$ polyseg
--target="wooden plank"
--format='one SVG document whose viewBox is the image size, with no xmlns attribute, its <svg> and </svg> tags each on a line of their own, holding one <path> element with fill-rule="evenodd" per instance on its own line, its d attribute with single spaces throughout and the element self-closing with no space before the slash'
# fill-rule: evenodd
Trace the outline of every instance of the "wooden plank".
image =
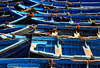
<svg viewBox="0 0 100 68">
<path fill-rule="evenodd" d="M 87 44 L 86 48 L 84 45 L 83 48 L 85 55 L 91 57 L 91 55 L 93 55 L 89 46 Z"/>
<path fill-rule="evenodd" d="M 74 37 L 77 38 L 79 38 L 80 34 L 81 33 L 77 33 L 77 30 L 75 34 L 74 32 Z"/>
<path fill-rule="evenodd" d="M 30 49 L 33 49 L 34 51 L 34 47 L 35 49 L 38 43 L 31 43 L 31 45 Z"/>
<path fill-rule="evenodd" d="M 61 45 L 58 45 L 60 46 L 55 45 L 55 54 L 62 55 L 62 49 Z"/>
</svg>

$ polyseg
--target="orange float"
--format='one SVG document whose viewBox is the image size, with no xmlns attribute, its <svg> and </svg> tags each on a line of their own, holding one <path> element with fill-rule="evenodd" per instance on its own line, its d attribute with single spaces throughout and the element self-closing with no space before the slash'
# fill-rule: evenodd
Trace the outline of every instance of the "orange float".
<svg viewBox="0 0 100 68">
<path fill-rule="evenodd" d="M 7 24 L 9 24 L 9 22 L 4 23 Z"/>
<path fill-rule="evenodd" d="M 79 30 L 80 28 L 80 26 L 77 22 L 76 24 L 76 30 Z"/>
<path fill-rule="evenodd" d="M 27 13 L 27 16 L 30 16 L 30 13 Z"/>
<path fill-rule="evenodd" d="M 53 14 L 52 12 L 51 17 L 54 17 L 54 13 Z"/>
<path fill-rule="evenodd" d="M 50 36 L 50 32 L 46 33 L 49 35 L 47 36 Z"/>
</svg>

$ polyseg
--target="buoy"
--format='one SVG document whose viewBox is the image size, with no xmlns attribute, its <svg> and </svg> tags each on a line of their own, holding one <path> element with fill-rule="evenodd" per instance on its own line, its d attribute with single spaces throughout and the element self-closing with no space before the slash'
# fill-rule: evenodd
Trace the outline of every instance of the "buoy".
<svg viewBox="0 0 100 68">
<path fill-rule="evenodd" d="M 33 13 L 27 13 L 27 16 L 32 17 L 34 16 Z"/>
<path fill-rule="evenodd" d="M 33 17 L 34 16 L 33 13 L 30 13 L 30 17 Z"/>
<path fill-rule="evenodd" d="M 53 14 L 52 12 L 51 17 L 54 17 L 54 13 Z"/>
<path fill-rule="evenodd" d="M 76 24 L 76 30 L 79 30 L 80 28 L 80 26 L 77 22 Z"/>
<path fill-rule="evenodd" d="M 49 35 L 47 36 L 50 36 L 50 32 L 46 33 Z"/>
<path fill-rule="evenodd" d="M 30 13 L 27 13 L 27 16 L 30 16 Z"/>
<path fill-rule="evenodd" d="M 4 23 L 7 24 L 9 24 L 9 22 Z"/>
</svg>

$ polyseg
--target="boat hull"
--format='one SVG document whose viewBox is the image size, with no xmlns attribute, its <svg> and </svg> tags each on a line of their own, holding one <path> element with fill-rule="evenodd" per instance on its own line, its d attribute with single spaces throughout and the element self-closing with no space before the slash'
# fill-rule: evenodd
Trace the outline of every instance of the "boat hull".
<svg viewBox="0 0 100 68">
<path fill-rule="evenodd" d="M 0 45 L 4 45 L 5 46 L 1 46 L 0 49 L 2 47 L 2 49 L 0 51 L 0 58 L 22 58 L 20 57 L 24 58 L 22 57 L 28 57 L 28 53 L 30 49 L 31 43 L 31 41 L 32 35 L 27 35 L 29 36 L 25 36 L 29 39 L 23 39 L 18 41 L 18 39 L 12 40 L 0 41 Z M 16 41 L 17 41 L 17 42 L 16 43 Z M 14 44 L 14 42 L 15 42 L 15 43 Z M 11 45 L 11 43 L 12 43 L 12 44 Z M 7 45 L 8 45 L 8 46 L 7 47 Z"/>
<path fill-rule="evenodd" d="M 9 59 L 10 58 L 6 59 L 0 59 L 1 63 L 0 61 L 0 67 L 4 68 L 9 67 L 32 67 L 41 68 L 39 67 L 43 68 L 47 68 L 52 66 L 51 65 L 54 67 L 59 68 L 61 67 L 66 68 L 66 67 L 71 68 L 79 68 L 77 67 L 84 68 L 88 67 L 95 68 L 99 68 L 100 66 L 100 65 L 99 61 L 94 61 L 93 63 L 91 59 L 88 66 L 88 64 L 86 63 L 84 63 L 88 61 L 86 60 L 82 61 L 78 60 L 80 61 L 74 61 L 70 59 L 58 59 L 44 58 L 46 59 L 40 58 L 23 58 L 25 59 L 21 58 L 15 58 Z"/>
</svg>

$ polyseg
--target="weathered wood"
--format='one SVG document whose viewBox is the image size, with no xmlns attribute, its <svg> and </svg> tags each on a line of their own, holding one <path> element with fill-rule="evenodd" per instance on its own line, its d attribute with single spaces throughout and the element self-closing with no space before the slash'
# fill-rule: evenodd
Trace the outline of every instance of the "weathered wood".
<svg viewBox="0 0 100 68">
<path fill-rule="evenodd" d="M 88 45 L 85 47 L 84 45 L 83 48 L 85 55 L 90 57 L 92 54 L 90 47 Z"/>
<path fill-rule="evenodd" d="M 62 49 L 61 45 L 58 45 L 60 46 L 55 45 L 55 54 L 62 55 Z"/>
</svg>

